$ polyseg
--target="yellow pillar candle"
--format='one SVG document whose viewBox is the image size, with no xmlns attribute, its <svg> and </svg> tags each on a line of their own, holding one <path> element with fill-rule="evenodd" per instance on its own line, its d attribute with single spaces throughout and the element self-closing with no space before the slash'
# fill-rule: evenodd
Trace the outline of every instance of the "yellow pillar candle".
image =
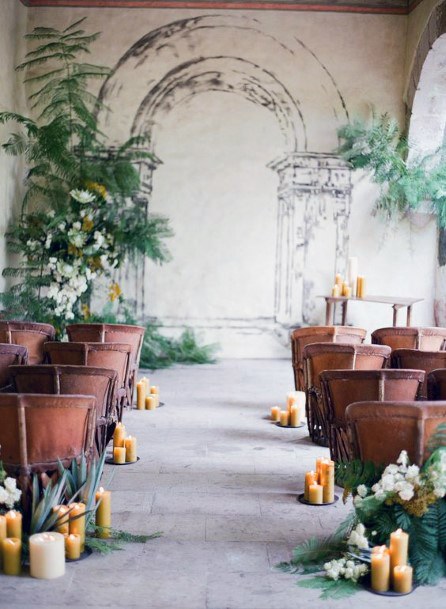
<svg viewBox="0 0 446 609">
<path fill-rule="evenodd" d="M 290 415 L 290 426 L 292 427 L 296 427 L 300 426 L 300 410 L 298 406 L 294 406 L 291 408 Z"/>
<path fill-rule="evenodd" d="M 68 514 L 69 510 L 68 506 L 64 505 L 58 505 L 53 508 L 53 512 L 58 514 L 58 519 L 55 524 L 55 531 L 65 535 L 69 534 L 69 516 Z"/>
<path fill-rule="evenodd" d="M 318 479 L 318 483 L 320 480 L 321 472 L 321 468 L 322 464 L 326 459 L 325 457 L 318 457 L 316 460 L 316 471 Z"/>
<path fill-rule="evenodd" d="M 350 298 L 352 295 L 352 288 L 350 286 L 346 286 L 343 290 L 343 296 L 346 298 Z"/>
<path fill-rule="evenodd" d="M 22 539 L 22 515 L 20 512 L 13 510 L 8 511 L 6 515 L 7 537 L 11 538 L 15 538 Z"/>
<path fill-rule="evenodd" d="M 280 425 L 286 427 L 289 425 L 289 414 L 288 410 L 284 411 L 284 410 L 280 412 Z"/>
<path fill-rule="evenodd" d="M 150 393 L 153 394 L 158 395 L 159 393 L 159 386 L 151 386 L 150 389 Z"/>
<path fill-rule="evenodd" d="M 341 286 L 337 284 L 335 284 L 332 289 L 332 297 L 336 297 L 337 298 L 341 296 Z"/>
<path fill-rule="evenodd" d="M 323 503 L 330 503 L 334 502 L 334 479 L 335 465 L 333 461 L 327 459 L 321 463 L 320 476 L 319 482 L 323 487 Z"/>
<path fill-rule="evenodd" d="M 80 535 L 76 534 L 70 534 L 65 536 L 65 550 L 66 558 L 73 560 L 77 560 L 80 558 L 81 550 L 81 540 Z"/>
<path fill-rule="evenodd" d="M 125 440 L 125 448 L 126 452 L 125 459 L 126 462 L 133 462 L 137 461 L 137 442 L 136 437 L 128 436 Z"/>
<path fill-rule="evenodd" d="M 144 383 L 146 388 L 146 395 L 149 391 L 150 387 L 150 382 L 148 378 L 146 377 L 142 377 L 140 380 L 140 382 Z"/>
<path fill-rule="evenodd" d="M 309 486 L 308 495 L 308 499 L 309 503 L 314 504 L 322 504 L 323 502 L 323 489 L 322 485 L 318 484 L 312 484 L 310 485 Z"/>
<path fill-rule="evenodd" d="M 406 594 L 412 591 L 413 570 L 411 566 L 405 565 L 395 566 L 393 573 L 393 585 L 394 591 L 402 594 Z"/>
<path fill-rule="evenodd" d="M 337 273 L 335 277 L 335 284 L 339 286 L 341 289 L 343 282 L 343 278 L 341 274 Z"/>
<path fill-rule="evenodd" d="M 141 380 L 137 384 L 137 409 L 141 410 L 145 408 L 145 404 L 146 392 L 147 388 L 145 382 Z"/>
<path fill-rule="evenodd" d="M 7 532 L 6 517 L 2 515 L 0 515 L 0 566 L 1 568 L 2 560 L 2 544 L 3 540 L 7 537 Z"/>
<path fill-rule="evenodd" d="M 145 406 L 146 410 L 155 410 L 157 406 L 157 402 L 155 394 L 150 396 L 147 396 L 145 399 Z"/>
<path fill-rule="evenodd" d="M 2 540 L 3 568 L 3 572 L 7 575 L 20 575 L 21 571 L 21 554 L 22 544 L 21 539 L 8 537 Z"/>
<path fill-rule="evenodd" d="M 120 447 L 124 446 L 124 441 L 126 433 L 125 426 L 121 423 L 118 422 L 114 431 L 113 438 L 113 447 Z"/>
<path fill-rule="evenodd" d="M 69 530 L 70 534 L 77 534 L 80 536 L 81 544 L 81 552 L 83 552 L 85 548 L 85 511 L 86 507 L 84 503 L 81 502 L 77 503 L 73 503 L 69 505 L 70 511 L 69 513 L 70 517 L 69 526 Z"/>
<path fill-rule="evenodd" d="M 281 411 L 280 407 L 276 406 L 278 407 L 272 407 L 271 410 L 271 420 L 276 422 L 280 421 L 280 411 Z"/>
<path fill-rule="evenodd" d="M 111 492 L 104 490 L 104 488 L 100 487 L 95 496 L 98 506 L 96 510 L 95 523 L 97 527 L 103 528 L 103 530 L 98 533 L 97 536 L 104 539 L 110 537 L 111 517 Z"/>
<path fill-rule="evenodd" d="M 390 556 L 385 545 L 376 549 L 374 548 L 371 555 L 371 586 L 374 591 L 381 592 L 385 592 L 389 590 L 390 582 Z"/>
<path fill-rule="evenodd" d="M 30 576 L 41 579 L 53 579 L 65 575 L 65 540 L 62 534 L 55 532 L 31 535 L 29 539 L 30 569 Z"/>
<path fill-rule="evenodd" d="M 126 451 L 125 447 L 115 447 L 113 450 L 113 462 L 117 464 L 122 464 L 126 462 Z"/>
<path fill-rule="evenodd" d="M 407 565 L 408 553 L 409 535 L 400 529 L 399 529 L 390 534 L 390 546 L 389 544 L 390 562 L 391 573 L 393 576 L 394 568 L 397 566 L 402 566 Z"/>
<path fill-rule="evenodd" d="M 309 502 L 309 487 L 312 485 L 316 485 L 318 481 L 316 472 L 312 471 L 305 473 L 304 499 Z"/>
</svg>

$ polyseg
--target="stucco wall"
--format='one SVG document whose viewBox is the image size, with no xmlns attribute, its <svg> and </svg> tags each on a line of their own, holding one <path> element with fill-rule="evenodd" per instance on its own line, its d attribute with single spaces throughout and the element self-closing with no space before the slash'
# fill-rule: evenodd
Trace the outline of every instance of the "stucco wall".
<svg viewBox="0 0 446 609">
<path fill-rule="evenodd" d="M 24 108 L 23 95 L 23 88 L 21 84 L 22 76 L 17 76 L 14 71 L 18 59 L 23 53 L 24 48 L 23 35 L 26 30 L 26 10 L 21 3 L 11 0 L 3 0 L 0 5 L 0 111 L 9 110 L 19 111 Z M 0 266 L 1 270 L 8 265 L 8 256 L 5 243 L 4 234 L 14 210 L 19 202 L 22 164 L 19 160 L 7 157 L 2 153 L 0 165 Z M 11 125 L 0 126 L 0 141 L 4 141 L 11 130 Z M 5 285 L 0 273 L 0 290 Z"/>
<path fill-rule="evenodd" d="M 297 306 L 294 321 L 322 323 L 325 309 L 317 296 L 330 290 L 336 261 L 348 253 L 359 257 L 361 271 L 367 276 L 368 290 L 372 294 L 418 296 L 426 300 L 415 307 L 413 323 L 431 325 L 435 253 L 435 226 L 416 228 L 405 221 L 390 227 L 381 218 L 370 215 L 377 192 L 367 177 L 354 172 L 351 206 L 349 196 L 339 199 L 329 189 L 318 195 L 318 186 L 324 178 L 319 155 L 310 199 L 292 196 L 300 232 L 306 254 L 300 257 L 298 239 L 286 244 L 287 252 L 278 252 L 276 245 L 280 223 L 288 222 L 287 200 L 278 198 L 279 174 L 266 165 L 292 151 L 292 133 L 297 141 L 295 149 L 309 163 L 309 153 L 331 153 L 336 145 L 336 129 L 350 117 L 369 117 L 372 108 L 404 119 L 403 102 L 407 17 L 322 13 L 143 10 L 28 9 L 29 25 L 65 26 L 87 13 L 89 29 L 103 31 L 90 60 L 112 66 L 122 60 L 115 77 L 104 91 L 106 104 L 115 111 L 101 115 L 101 122 L 113 141 L 128 136 L 131 128 L 151 127 L 154 150 L 164 163 L 154 171 L 151 209 L 169 216 L 176 234 L 170 243 L 174 261 L 160 268 L 150 267 L 145 275 L 146 311 L 175 330 L 184 323 L 203 330 L 204 338 L 221 342 L 223 355 L 260 357 L 288 355 L 283 343 L 287 332 L 278 322 L 275 295 L 285 259 L 297 258 L 290 281 L 297 285 L 290 307 Z M 351 304 L 350 322 L 370 329 L 392 323 L 390 306 Z M 343 204 L 345 242 L 337 243 L 334 216 Z M 158 29 L 146 42 L 127 53 L 141 38 Z M 125 288 L 132 297 L 136 287 L 131 281 Z M 213 87 L 207 79 L 210 73 L 217 76 Z M 176 84 L 169 94 L 169 78 Z M 337 172 L 335 180 L 348 179 Z"/>
</svg>

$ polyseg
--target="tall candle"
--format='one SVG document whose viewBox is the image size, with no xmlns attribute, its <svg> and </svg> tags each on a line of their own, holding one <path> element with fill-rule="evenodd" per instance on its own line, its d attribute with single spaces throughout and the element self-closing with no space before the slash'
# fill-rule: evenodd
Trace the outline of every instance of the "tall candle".
<svg viewBox="0 0 446 609">
<path fill-rule="evenodd" d="M 314 504 L 322 504 L 323 502 L 323 489 L 322 485 L 316 484 L 313 484 L 309 485 L 308 495 L 309 499 L 308 498 L 309 503 Z"/>
<path fill-rule="evenodd" d="M 289 424 L 289 414 L 288 410 L 285 410 L 280 412 L 280 425 L 283 426 L 287 427 Z"/>
<path fill-rule="evenodd" d="M 68 514 L 69 510 L 68 506 L 64 505 L 58 505 L 53 508 L 53 512 L 58 514 L 58 518 L 55 524 L 55 531 L 65 535 L 69 534 L 69 516 Z"/>
<path fill-rule="evenodd" d="M 141 410 L 145 408 L 146 388 L 147 390 L 145 382 L 141 380 L 137 384 L 137 409 Z"/>
<path fill-rule="evenodd" d="M 114 431 L 113 438 L 113 446 L 116 447 L 120 447 L 124 446 L 124 441 L 126 433 L 125 427 L 122 423 L 118 422 Z"/>
<path fill-rule="evenodd" d="M 99 538 L 110 538 L 111 516 L 111 492 L 105 490 L 101 486 L 96 495 L 96 502 L 98 506 L 96 510 L 95 521 L 96 526 L 103 529 L 97 534 Z"/>
<path fill-rule="evenodd" d="M 351 288 L 354 294 L 356 292 L 356 284 L 358 273 L 358 257 L 350 257 L 348 261 L 348 266 L 347 281 Z"/>
<path fill-rule="evenodd" d="M 318 479 L 318 483 L 320 480 L 322 463 L 327 459 L 324 457 L 318 457 L 316 460 L 316 471 Z"/>
<path fill-rule="evenodd" d="M 146 388 L 146 394 L 149 391 L 150 387 L 150 380 L 146 377 L 145 376 L 140 379 L 140 382 L 143 382 L 145 384 Z"/>
<path fill-rule="evenodd" d="M 128 436 L 125 440 L 125 444 L 126 454 L 125 458 L 126 462 L 133 462 L 137 461 L 137 442 L 136 437 Z"/>
<path fill-rule="evenodd" d="M 280 407 L 272 407 L 271 410 L 271 420 L 277 422 L 280 420 Z"/>
<path fill-rule="evenodd" d="M 304 497 L 305 501 L 309 501 L 309 486 L 317 484 L 318 481 L 316 472 L 312 471 L 305 473 L 305 480 Z"/>
<path fill-rule="evenodd" d="M 385 592 L 389 590 L 390 582 L 390 556 L 385 545 L 381 551 L 377 550 L 372 552 L 371 557 L 371 585 L 372 589 L 378 592 Z"/>
<path fill-rule="evenodd" d="M 29 541 L 30 565 L 30 573 L 32 577 L 43 579 L 53 579 L 65 575 L 65 542 L 63 534 L 55 532 L 50 533 L 43 533 L 30 536 Z"/>
<path fill-rule="evenodd" d="M 405 565 L 395 566 L 393 573 L 393 585 L 394 591 L 402 594 L 406 594 L 411 592 L 412 588 L 413 574 L 413 570 L 411 566 Z"/>
<path fill-rule="evenodd" d="M 333 461 L 327 459 L 321 463 L 320 476 L 319 482 L 323 487 L 323 503 L 330 503 L 334 502 L 334 479 L 335 465 Z"/>
<path fill-rule="evenodd" d="M 126 451 L 125 447 L 115 447 L 113 450 L 113 462 L 117 464 L 121 464 L 125 463 L 126 459 Z"/>
<path fill-rule="evenodd" d="M 85 511 L 86 507 L 84 503 L 80 502 L 78 503 L 73 503 L 69 505 L 70 511 L 69 513 L 70 517 L 69 526 L 69 530 L 70 534 L 79 534 L 81 541 L 81 552 L 83 552 L 85 548 Z"/>
<path fill-rule="evenodd" d="M 8 511 L 6 515 L 7 537 L 11 538 L 15 538 L 22 539 L 22 515 L 20 512 L 13 510 Z"/>
<path fill-rule="evenodd" d="M 151 396 L 147 396 L 145 400 L 145 408 L 148 410 L 155 410 L 157 406 L 157 402 L 156 397 L 155 395 L 149 395 Z"/>
<path fill-rule="evenodd" d="M 66 558 L 73 560 L 77 560 L 80 558 L 81 550 L 81 540 L 80 535 L 76 534 L 70 534 L 65 536 L 65 550 Z"/>
<path fill-rule="evenodd" d="M 3 540 L 7 537 L 7 532 L 6 517 L 2 515 L 0 515 L 0 566 L 1 568 L 2 560 L 2 544 Z"/>
<path fill-rule="evenodd" d="M 403 566 L 407 564 L 408 553 L 409 535 L 400 529 L 399 529 L 391 533 L 390 538 L 389 552 L 390 554 L 390 566 L 392 575 L 396 566 Z"/>
<path fill-rule="evenodd" d="M 299 407 L 295 406 L 294 405 L 291 409 L 290 414 L 290 426 L 293 427 L 299 427 L 300 425 L 300 411 Z"/>
<path fill-rule="evenodd" d="M 21 554 L 22 544 L 21 539 L 8 537 L 2 540 L 3 568 L 3 572 L 7 575 L 20 575 L 21 571 Z"/>
</svg>

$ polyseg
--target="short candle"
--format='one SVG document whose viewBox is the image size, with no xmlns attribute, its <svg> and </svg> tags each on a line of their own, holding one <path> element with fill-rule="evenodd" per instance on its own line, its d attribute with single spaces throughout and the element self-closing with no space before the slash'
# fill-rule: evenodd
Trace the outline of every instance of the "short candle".
<svg viewBox="0 0 446 609">
<path fill-rule="evenodd" d="M 20 575 L 21 571 L 21 556 L 22 544 L 21 539 L 8 537 L 2 540 L 3 568 L 3 572 L 7 575 Z"/>
<path fill-rule="evenodd" d="M 122 464 L 126 462 L 126 451 L 125 447 L 115 447 L 113 450 L 113 462 L 117 464 Z"/>
<path fill-rule="evenodd" d="M 66 558 L 73 560 L 79 560 L 81 553 L 81 539 L 80 535 L 76 534 L 70 534 L 65 536 L 65 548 Z"/>
<path fill-rule="evenodd" d="M 159 386 L 151 386 L 150 389 L 150 393 L 153 394 L 158 395 L 159 393 Z"/>
<path fill-rule="evenodd" d="M 288 410 L 284 411 L 281 411 L 280 414 L 280 425 L 286 427 L 289 425 L 289 414 Z"/>
<path fill-rule="evenodd" d="M 133 462 L 137 461 L 137 442 L 136 437 L 128 436 L 125 440 L 125 449 L 126 453 L 125 458 L 126 462 Z"/>
<path fill-rule="evenodd" d="M 272 407 L 271 410 L 271 420 L 277 422 L 280 420 L 280 407 Z"/>
<path fill-rule="evenodd" d="M 316 472 L 312 471 L 305 473 L 305 480 L 304 499 L 309 502 L 309 489 L 310 485 L 316 485 L 318 480 Z"/>
<path fill-rule="evenodd" d="M 311 484 L 308 491 L 309 503 L 317 505 L 323 504 L 323 489 L 322 485 L 318 484 Z"/>
<path fill-rule="evenodd" d="M 412 588 L 413 574 L 413 570 L 411 566 L 405 565 L 395 566 L 393 573 L 393 583 L 394 591 L 402 594 L 406 594 L 411 592 Z"/>
<path fill-rule="evenodd" d="M 44 533 L 31 535 L 29 539 L 30 567 L 30 573 L 32 577 L 43 579 L 53 579 L 65 575 L 65 540 L 63 535 L 56 532 Z"/>
<path fill-rule="evenodd" d="M 385 546 L 382 546 L 376 549 L 374 548 L 371 555 L 371 586 L 374 591 L 381 592 L 385 592 L 389 590 L 390 584 L 390 556 Z"/>
<path fill-rule="evenodd" d="M 11 510 L 5 514 L 6 515 L 7 537 L 11 538 L 15 538 L 22 539 L 22 515 L 19 511 Z"/>
<path fill-rule="evenodd" d="M 155 410 L 157 406 L 157 402 L 156 397 L 155 395 L 150 395 L 145 398 L 145 406 L 146 410 Z"/>
<path fill-rule="evenodd" d="M 55 524 L 55 531 L 67 536 L 69 532 L 69 516 L 68 514 L 69 510 L 68 506 L 64 505 L 58 505 L 53 508 L 53 512 L 58 514 L 58 518 Z"/>
</svg>

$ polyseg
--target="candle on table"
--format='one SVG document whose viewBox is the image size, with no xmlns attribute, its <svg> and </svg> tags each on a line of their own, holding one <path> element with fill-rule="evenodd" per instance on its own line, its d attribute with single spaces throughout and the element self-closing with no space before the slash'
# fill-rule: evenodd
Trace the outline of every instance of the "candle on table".
<svg viewBox="0 0 446 609">
<path fill-rule="evenodd" d="M 113 438 L 113 446 L 116 447 L 120 447 L 124 446 L 124 440 L 126 433 L 125 427 L 122 423 L 118 422 L 114 431 Z"/>
<path fill-rule="evenodd" d="M 341 296 L 345 297 L 347 291 L 350 287 L 347 282 L 343 282 L 341 292 Z"/>
<path fill-rule="evenodd" d="M 336 297 L 336 298 L 341 296 L 341 292 L 342 286 L 335 284 L 332 289 L 332 297 Z"/>
<path fill-rule="evenodd" d="M 283 426 L 287 427 L 289 424 L 289 414 L 288 410 L 282 410 L 280 413 L 280 425 Z"/>
<path fill-rule="evenodd" d="M 309 501 L 309 487 L 312 485 L 316 485 L 318 481 L 317 477 L 317 473 L 313 471 L 309 471 L 305 475 L 304 500 Z"/>
<path fill-rule="evenodd" d="M 292 406 L 290 413 L 289 420 L 290 418 L 290 423 L 289 423 L 291 427 L 299 427 L 300 425 L 300 410 L 298 406 Z"/>
<path fill-rule="evenodd" d="M 110 538 L 111 516 L 111 492 L 104 490 L 104 488 L 100 487 L 95 496 L 98 506 L 96 510 L 95 523 L 97 527 L 101 527 L 103 530 L 98 533 L 99 538 Z"/>
<path fill-rule="evenodd" d="M 11 538 L 15 538 L 22 539 L 22 515 L 19 511 L 11 510 L 5 514 L 6 518 L 7 537 Z"/>
<path fill-rule="evenodd" d="M 319 482 L 323 487 L 323 503 L 330 503 L 334 502 L 334 477 L 335 465 L 333 461 L 328 459 L 321 462 L 320 477 Z"/>
<path fill-rule="evenodd" d="M 137 383 L 137 409 L 141 410 L 145 408 L 146 388 L 147 390 L 146 385 L 144 381 L 142 380 Z"/>
<path fill-rule="evenodd" d="M 359 298 L 363 298 L 365 295 L 365 277 L 363 276 L 359 276 L 357 277 L 356 296 Z"/>
<path fill-rule="evenodd" d="M 126 451 L 125 447 L 115 447 L 113 450 L 113 462 L 117 464 L 121 464 L 125 463 L 126 459 Z"/>
<path fill-rule="evenodd" d="M 86 507 L 84 503 L 79 502 L 77 503 L 73 503 L 69 505 L 70 511 L 69 513 L 70 517 L 69 526 L 69 530 L 70 534 L 78 534 L 80 537 L 81 552 L 83 552 L 85 548 L 85 511 Z"/>
<path fill-rule="evenodd" d="M 348 261 L 347 281 L 353 292 L 356 293 L 356 284 L 358 273 L 358 257 L 350 257 Z"/>
<path fill-rule="evenodd" d="M 29 541 L 30 567 L 30 573 L 32 577 L 43 579 L 53 579 L 65 575 L 65 540 L 63 535 L 56 532 L 50 533 L 43 533 L 30 536 Z"/>
<path fill-rule="evenodd" d="M 309 485 L 308 494 L 308 499 L 309 503 L 314 504 L 322 504 L 323 502 L 323 489 L 322 485 L 318 484 L 311 484 Z"/>
<path fill-rule="evenodd" d="M 2 540 L 3 568 L 3 572 L 7 575 L 19 575 L 21 572 L 21 554 L 22 544 L 21 539 L 8 537 Z"/>
<path fill-rule="evenodd" d="M 278 407 L 272 407 L 271 410 L 271 420 L 277 422 L 280 420 L 280 411 L 281 411 L 280 407 L 276 406 Z"/>
<path fill-rule="evenodd" d="M 405 594 L 411 592 L 412 589 L 413 571 L 412 567 L 407 565 L 394 566 L 393 577 L 393 585 L 394 591 L 400 593 Z"/>
<path fill-rule="evenodd" d="M 145 408 L 148 410 L 155 410 L 157 406 L 156 400 L 156 396 L 154 395 L 150 395 L 145 398 Z"/>
<path fill-rule="evenodd" d="M 400 529 L 399 529 L 391 533 L 390 538 L 389 552 L 390 554 L 390 566 L 392 575 L 396 566 L 402 566 L 407 565 L 408 551 L 409 535 Z"/>
<path fill-rule="evenodd" d="M 125 440 L 125 445 L 126 453 L 125 458 L 126 462 L 133 462 L 137 461 L 137 442 L 136 437 L 128 436 Z"/>
<path fill-rule="evenodd" d="M 335 277 L 335 285 L 338 285 L 340 289 L 341 288 L 343 283 L 343 278 L 341 274 L 337 273 Z"/>
<path fill-rule="evenodd" d="M 374 591 L 381 592 L 385 592 L 389 590 L 390 582 L 390 556 L 386 546 L 381 546 L 373 549 L 371 556 L 371 586 Z"/>
<path fill-rule="evenodd" d="M 69 516 L 68 514 L 69 510 L 68 506 L 64 505 L 58 505 L 53 508 L 53 512 L 58 514 L 58 518 L 55 524 L 55 531 L 65 535 L 69 533 Z"/>
<path fill-rule="evenodd" d="M 81 550 L 81 539 L 80 535 L 76 534 L 70 534 L 65 536 L 65 550 L 66 558 L 73 560 L 77 560 L 80 558 Z"/>
<path fill-rule="evenodd" d="M 351 298 L 352 294 L 352 288 L 350 286 L 346 286 L 344 292 L 343 291 L 343 296 L 346 298 Z"/>
</svg>

